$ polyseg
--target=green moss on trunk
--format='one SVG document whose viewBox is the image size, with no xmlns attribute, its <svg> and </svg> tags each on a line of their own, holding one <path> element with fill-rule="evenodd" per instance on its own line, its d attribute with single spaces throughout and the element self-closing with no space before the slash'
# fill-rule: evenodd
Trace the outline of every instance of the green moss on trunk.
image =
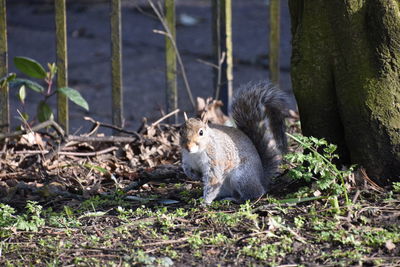
<svg viewBox="0 0 400 267">
<path fill-rule="evenodd" d="M 305 134 L 326 138 L 330 141 L 339 145 L 344 156 L 349 149 L 352 161 L 366 167 L 369 174 L 380 181 L 399 180 L 400 174 L 400 22 L 399 1 L 391 0 L 378 0 L 304 1 L 290 0 L 292 18 L 293 36 L 292 79 L 302 121 L 302 127 Z"/>
<path fill-rule="evenodd" d="M 332 45 L 334 41 L 331 26 L 328 19 L 328 15 L 330 11 L 327 7 L 327 1 L 289 0 L 292 19 L 293 48 L 291 72 L 294 91 L 298 103 L 302 124 L 302 130 L 305 135 L 325 138 L 330 142 L 339 145 L 342 160 L 348 161 L 348 154 L 342 125 L 338 110 L 335 88 L 334 71 L 333 73 L 334 62 L 333 57 L 336 52 L 334 46 Z"/>
</svg>

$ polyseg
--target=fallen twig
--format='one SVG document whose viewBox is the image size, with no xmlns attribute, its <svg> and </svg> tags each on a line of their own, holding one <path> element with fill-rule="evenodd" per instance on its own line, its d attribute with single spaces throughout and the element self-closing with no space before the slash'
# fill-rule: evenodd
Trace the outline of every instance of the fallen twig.
<svg viewBox="0 0 400 267">
<path fill-rule="evenodd" d="M 265 231 L 264 231 L 253 233 L 251 233 L 236 240 L 235 242 L 236 244 L 246 239 L 256 236 L 260 235 L 269 234 L 275 236 L 277 235 L 274 234 L 269 230 Z"/>
<path fill-rule="evenodd" d="M 134 135 L 137 139 L 141 140 L 143 138 L 138 133 L 134 131 L 130 131 L 114 125 L 101 122 L 97 121 L 90 117 L 84 117 L 85 120 L 90 121 L 95 124 L 95 127 L 92 129 L 90 133 L 92 134 L 99 126 L 107 128 L 110 128 L 119 131 L 119 132 Z"/>
<path fill-rule="evenodd" d="M 21 130 L 10 133 L 0 133 L 0 140 L 4 139 L 8 137 L 12 137 L 19 136 L 25 134 L 30 131 L 36 132 L 37 131 L 44 128 L 51 126 L 54 130 L 56 130 L 61 137 L 62 138 L 64 138 L 65 134 L 64 130 L 54 121 L 53 120 L 49 120 L 44 122 L 43 122 L 32 127 L 28 130 Z"/>
<path fill-rule="evenodd" d="M 103 136 L 99 137 L 85 136 L 69 136 L 65 139 L 69 142 L 69 141 L 88 142 L 98 142 L 117 143 L 130 143 L 136 141 L 137 139 L 136 137 L 120 136 Z"/>
<path fill-rule="evenodd" d="M 114 146 L 99 151 L 89 152 L 74 152 L 60 151 L 56 152 L 56 154 L 61 155 L 79 156 L 83 157 L 88 156 L 97 156 L 103 154 L 110 153 L 108 152 L 114 151 L 118 149 L 119 148 Z M 44 154 L 42 153 L 46 154 L 52 152 L 48 150 L 24 150 L 22 151 L 15 151 L 12 153 L 19 155 L 27 155 Z"/>
<path fill-rule="evenodd" d="M 82 157 L 91 156 L 96 156 L 108 153 L 113 151 L 118 150 L 118 147 L 113 146 L 99 151 L 91 152 L 66 152 L 62 151 L 58 152 L 59 155 L 63 155 L 78 156 L 84 156 Z"/>
<path fill-rule="evenodd" d="M 26 174 L 26 171 L 21 171 L 17 172 L 9 173 L 4 173 L 0 174 L 0 178 L 2 178 L 12 176 L 20 176 Z"/>
<path fill-rule="evenodd" d="M 164 120 L 172 116 L 181 110 L 177 109 L 175 109 L 175 110 L 165 115 L 153 123 L 152 123 L 150 127 L 154 127 L 155 126 Z"/>
<path fill-rule="evenodd" d="M 155 246 L 166 245 L 180 243 L 184 242 L 188 240 L 188 237 L 184 237 L 176 240 L 167 240 L 156 242 L 148 243 L 139 245 L 142 247 L 147 246 Z"/>
<path fill-rule="evenodd" d="M 381 193 L 385 192 L 385 190 L 374 182 L 367 174 L 364 168 L 360 168 L 360 173 L 365 182 L 370 185 L 371 189 L 375 190 L 376 191 Z"/>
<path fill-rule="evenodd" d="M 181 171 L 179 166 L 171 165 L 160 165 L 156 167 L 158 168 L 151 168 L 150 170 L 146 169 L 147 170 L 141 170 L 137 176 L 141 178 L 131 183 L 123 189 L 124 192 L 128 192 L 128 191 L 136 189 L 147 183 L 151 181 L 165 181 L 165 179 L 173 177 L 182 177 L 184 176 L 182 171 Z"/>
</svg>

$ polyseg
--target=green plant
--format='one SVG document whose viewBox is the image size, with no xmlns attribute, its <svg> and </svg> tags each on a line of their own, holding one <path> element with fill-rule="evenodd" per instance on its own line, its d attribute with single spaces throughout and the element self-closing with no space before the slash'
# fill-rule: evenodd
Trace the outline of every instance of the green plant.
<svg viewBox="0 0 400 267">
<path fill-rule="evenodd" d="M 165 247 L 162 251 L 161 249 L 163 255 L 165 255 L 170 258 L 173 259 L 179 259 L 180 257 L 177 251 L 171 246 L 169 246 Z"/>
<path fill-rule="evenodd" d="M 15 218 L 14 213 L 15 213 L 15 209 L 6 204 L 0 203 L 0 227 L 5 227 L 10 226 L 15 222 Z"/>
<path fill-rule="evenodd" d="M 200 233 L 195 233 L 188 237 L 188 242 L 193 249 L 198 249 L 202 247 L 204 245 L 205 241 L 201 236 Z"/>
<path fill-rule="evenodd" d="M 145 251 L 138 249 L 135 253 L 133 257 L 133 260 L 141 265 L 148 266 L 171 266 L 174 264 L 170 257 L 160 257 L 158 258 L 150 255 L 145 252 Z"/>
<path fill-rule="evenodd" d="M 217 233 L 216 235 L 211 236 L 207 238 L 207 243 L 211 244 L 212 245 L 223 245 L 229 241 L 228 237 L 221 233 Z"/>
<path fill-rule="evenodd" d="M 349 176 L 353 170 L 354 167 L 344 171 L 338 169 L 333 160 L 338 158 L 338 155 L 334 153 L 336 150 L 337 146 L 329 143 L 323 139 L 318 139 L 314 137 L 307 137 L 300 135 L 296 135 L 286 134 L 302 146 L 306 153 L 290 153 L 285 156 L 285 159 L 294 167 L 289 170 L 289 175 L 295 179 L 301 179 L 307 182 L 314 182 L 316 189 L 326 194 L 330 197 L 332 206 L 338 211 L 338 203 L 337 196 L 344 195 L 346 205 L 350 203 L 345 182 L 345 178 Z"/>
<path fill-rule="evenodd" d="M 64 206 L 64 210 L 60 212 L 56 212 L 51 209 L 53 208 L 48 208 L 48 209 L 44 211 L 44 216 L 46 220 L 47 224 L 47 225 L 55 227 L 72 228 L 81 226 L 81 224 L 78 219 L 74 214 L 73 210 L 68 206 Z"/>
<path fill-rule="evenodd" d="M 302 228 L 304 226 L 305 222 L 305 218 L 302 216 L 298 216 L 294 218 L 294 221 L 296 228 Z"/>
<path fill-rule="evenodd" d="M 15 224 L 16 228 L 21 230 L 34 231 L 38 231 L 38 228 L 44 225 L 45 224 L 45 220 L 41 217 L 42 210 L 42 206 L 38 205 L 36 202 L 32 201 L 28 201 L 26 206 L 27 212 L 21 215 L 17 215 L 17 220 Z"/>
<path fill-rule="evenodd" d="M 40 84 L 32 80 L 20 78 L 16 78 L 16 74 L 10 74 L 2 79 L 0 81 L 2 86 L 6 82 L 8 82 L 12 88 L 16 88 L 18 91 L 17 95 L 24 108 L 25 104 L 25 100 L 27 95 L 26 88 L 30 89 L 34 92 L 42 95 L 42 100 L 38 103 L 37 108 L 36 118 L 41 122 L 54 119 L 53 111 L 48 102 L 49 98 L 58 93 L 65 95 L 68 99 L 84 109 L 89 110 L 88 104 L 78 91 L 68 87 L 63 87 L 53 90 L 53 80 L 57 72 L 57 68 L 55 64 L 48 63 L 48 71 L 46 71 L 42 65 L 33 59 L 25 57 L 14 57 L 14 64 L 18 70 L 30 78 L 42 80 L 46 86 L 46 88 Z M 29 115 L 24 111 L 21 114 L 23 121 L 29 121 Z"/>
<path fill-rule="evenodd" d="M 20 215 L 15 215 L 16 211 L 11 207 L 5 204 L 0 204 L 0 227 L 14 227 L 19 230 L 30 231 L 37 232 L 39 227 L 45 225 L 45 220 L 41 216 L 42 210 L 42 206 L 36 204 L 38 203 L 32 201 L 28 201 L 26 207 L 26 212 Z"/>
<path fill-rule="evenodd" d="M 393 182 L 393 191 L 396 193 L 400 193 L 400 182 Z"/>
</svg>

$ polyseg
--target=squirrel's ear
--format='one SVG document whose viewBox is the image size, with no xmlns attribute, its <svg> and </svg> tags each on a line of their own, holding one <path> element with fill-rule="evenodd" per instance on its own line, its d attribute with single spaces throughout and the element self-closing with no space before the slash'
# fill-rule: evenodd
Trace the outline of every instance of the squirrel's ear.
<svg viewBox="0 0 400 267">
<path fill-rule="evenodd" d="M 205 109 L 201 115 L 201 121 L 206 124 L 208 123 L 208 119 L 207 112 Z"/>
<path fill-rule="evenodd" d="M 183 113 L 185 121 L 185 123 L 188 119 L 186 112 Z"/>
</svg>

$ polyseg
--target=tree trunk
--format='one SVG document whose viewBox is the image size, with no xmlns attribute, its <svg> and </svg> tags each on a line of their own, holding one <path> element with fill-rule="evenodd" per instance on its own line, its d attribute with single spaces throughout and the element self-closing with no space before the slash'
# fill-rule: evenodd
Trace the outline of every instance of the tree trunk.
<svg viewBox="0 0 400 267">
<path fill-rule="evenodd" d="M 339 152 L 343 160 L 359 164 L 367 169 L 368 174 L 379 182 L 400 181 L 400 0 L 289 0 L 292 23 L 293 44 L 292 65 L 292 81 L 300 112 L 303 134 L 318 137 L 323 137 L 339 146 Z"/>
</svg>

